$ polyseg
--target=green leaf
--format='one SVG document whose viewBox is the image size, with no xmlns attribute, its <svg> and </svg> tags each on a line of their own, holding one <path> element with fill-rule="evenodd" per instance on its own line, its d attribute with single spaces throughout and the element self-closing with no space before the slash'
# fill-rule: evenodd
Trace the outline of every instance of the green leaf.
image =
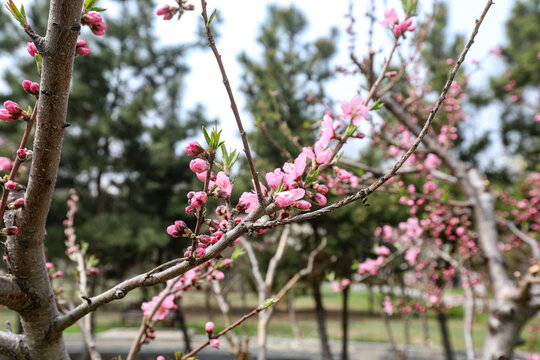
<svg viewBox="0 0 540 360">
<path fill-rule="evenodd" d="M 86 11 L 93 10 L 94 4 L 95 6 L 98 0 L 87 0 L 85 1 L 84 10 Z"/>
<path fill-rule="evenodd" d="M 305 180 L 305 186 L 309 185 L 310 184 L 316 180 L 319 174 L 319 170 L 317 169 L 311 169 Z"/>
<path fill-rule="evenodd" d="M 20 11 L 21 14 L 24 19 L 26 19 L 25 9 L 24 8 L 23 4 L 21 4 Z"/>
<path fill-rule="evenodd" d="M 236 247 L 231 257 L 231 261 L 232 259 L 233 261 L 244 255 L 246 252 L 243 250 L 237 247 Z"/>
<path fill-rule="evenodd" d="M 383 103 L 379 100 L 378 99 L 374 105 L 370 107 L 370 111 L 375 110 L 379 110 L 383 108 L 384 108 L 384 103 Z"/>
<path fill-rule="evenodd" d="M 277 301 L 277 300 L 273 298 L 269 298 L 267 299 L 266 299 L 262 308 L 263 310 L 268 308 L 278 302 Z"/>
<path fill-rule="evenodd" d="M 204 126 L 202 126 L 202 130 L 208 146 L 209 145 L 211 144 L 211 139 L 207 131 Z"/>
<path fill-rule="evenodd" d="M 209 19 L 207 25 L 207 27 L 209 27 L 213 20 L 217 12 L 217 8 L 215 9 L 214 10 Z"/>
<path fill-rule="evenodd" d="M 93 7 L 92 10 L 98 12 L 103 12 L 107 10 L 106 8 L 97 7 Z"/>
<path fill-rule="evenodd" d="M 357 129 L 357 126 L 355 125 L 351 122 L 347 128 L 346 131 L 346 135 L 350 137 Z"/>
</svg>

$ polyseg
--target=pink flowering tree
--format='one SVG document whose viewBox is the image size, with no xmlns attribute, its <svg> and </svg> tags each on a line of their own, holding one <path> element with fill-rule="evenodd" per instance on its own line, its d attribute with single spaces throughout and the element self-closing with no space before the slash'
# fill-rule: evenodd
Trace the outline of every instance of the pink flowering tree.
<svg viewBox="0 0 540 360">
<path fill-rule="evenodd" d="M 480 251 L 486 259 L 495 301 L 490 313 L 490 330 L 484 350 L 485 359 L 506 359 L 511 357 L 516 338 L 525 322 L 537 312 L 534 291 L 537 280 L 534 266 L 518 283 L 509 277 L 498 243 L 498 235 L 492 196 L 476 169 L 471 169 L 449 152 L 454 136 L 453 128 L 459 119 L 448 116 L 448 125 L 431 128 L 439 109 L 447 112 L 448 99 L 460 92 L 455 77 L 492 3 L 488 1 L 467 43 L 453 67 L 434 104 L 426 104 L 419 84 L 405 83 L 411 91 L 404 94 L 394 88 L 403 75 L 389 72 L 399 46 L 418 29 L 414 17 L 416 1 L 405 1 L 405 15 L 398 15 L 396 11 L 388 11 L 381 26 L 387 27 L 391 35 L 391 46 L 381 67 L 375 67 L 373 61 L 360 60 L 352 53 L 354 64 L 368 78 L 366 90 L 342 101 L 340 114 L 320 114 L 320 131 L 314 143 L 302 144 L 291 160 L 264 174 L 256 167 L 231 87 L 212 32 L 212 23 L 215 13 L 209 14 L 205 0 L 200 3 L 208 42 L 220 70 L 243 146 L 243 151 L 253 184 L 238 198 L 234 197 L 231 170 L 238 157 L 237 153 L 227 151 L 216 128 L 209 132 L 203 129 L 206 144 L 191 142 L 185 150 L 193 159 L 189 166 L 201 183 L 187 195 L 185 212 L 194 218 L 194 227 L 174 218 L 166 231 L 172 238 L 186 238 L 190 244 L 177 258 L 123 281 L 95 296 L 81 295 L 81 300 L 61 314 L 50 279 L 51 273 L 44 256 L 45 224 L 55 184 L 66 122 L 66 113 L 75 55 L 89 55 L 87 44 L 78 39 L 82 25 L 98 36 L 105 35 L 107 27 L 94 0 L 51 1 L 48 29 L 44 36 L 36 33 L 26 18 L 24 8 L 8 0 L 8 10 L 30 38 L 27 50 L 36 60 L 38 72 L 35 79 L 23 82 L 23 88 L 35 102 L 27 109 L 7 100 L 0 114 L 4 126 L 16 121 L 24 121 L 27 125 L 18 150 L 10 162 L 3 161 L 5 170 L 0 215 L 5 225 L 2 229 L 9 274 L 0 276 L 0 303 L 20 314 L 23 333 L 18 335 L 8 331 L 0 331 L 0 352 L 16 359 L 69 359 L 62 336 L 65 329 L 106 304 L 122 299 L 131 291 L 140 287 L 166 283 L 160 294 L 143 305 L 144 318 L 128 358 L 133 359 L 142 344 L 154 337 L 154 325 L 176 306 L 172 300 L 202 282 L 223 279 L 223 261 L 217 259 L 225 250 L 257 232 L 319 217 L 355 201 L 362 201 L 366 206 L 372 193 L 388 184 L 405 167 L 425 159 L 428 165 L 414 168 L 425 175 L 443 164 L 449 170 L 435 172 L 462 191 L 475 226 Z M 389 138 L 397 149 L 392 148 L 389 160 L 394 166 L 389 170 L 359 180 L 337 166 L 344 144 L 365 137 L 358 129 L 381 109 L 393 116 L 402 127 L 375 132 L 383 145 Z M 252 311 L 219 332 L 212 323 L 206 325 L 208 340 L 182 359 L 187 359 L 206 346 L 219 347 L 219 338 L 247 319 L 264 311 L 281 299 L 281 293 L 265 299 Z M 164 5 L 156 13 L 167 21 L 195 8 L 185 0 L 178 0 L 174 6 Z M 422 264 L 421 250 L 424 246 L 416 236 L 404 257 L 412 267 Z M 465 239 L 476 240 L 469 230 L 458 230 L 468 219 L 459 218 L 456 224 L 444 225 L 444 230 L 456 235 L 467 246 Z M 21 184 L 17 176 L 21 163 L 32 159 L 28 183 Z M 335 189 L 344 188 L 341 200 L 328 205 L 327 194 L 330 181 Z M 404 232 L 420 236 L 421 230 L 414 220 L 417 209 Z M 385 261 L 378 258 L 363 268 L 370 274 Z M 68 228 L 68 246 L 75 252 L 76 245 Z M 432 274 L 424 285 L 440 297 L 429 281 L 434 279 Z M 31 131 L 35 131 L 32 150 L 28 150 Z M 457 264 L 445 266 L 449 278 Z M 426 226 L 440 225 L 434 216 Z M 215 209 L 209 209 L 210 199 L 219 204 Z M 387 130 L 396 132 L 394 138 L 384 136 Z M 386 313 L 390 312 L 390 299 L 384 302 Z M 428 275 L 435 272 L 434 264 L 430 264 Z M 384 249 L 379 249 L 380 257 L 388 256 Z"/>
</svg>

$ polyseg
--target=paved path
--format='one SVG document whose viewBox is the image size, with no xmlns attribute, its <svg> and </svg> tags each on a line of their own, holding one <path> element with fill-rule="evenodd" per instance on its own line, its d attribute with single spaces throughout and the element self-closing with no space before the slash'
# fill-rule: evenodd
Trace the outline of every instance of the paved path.
<svg viewBox="0 0 540 360">
<path fill-rule="evenodd" d="M 289 338 L 270 337 L 268 347 L 268 360 L 320 360 L 319 342 L 314 339 L 304 339 L 297 343 Z M 104 356 L 104 360 L 110 359 L 115 355 L 121 354 L 123 358 L 136 335 L 136 329 L 112 329 L 105 332 L 99 333 L 97 337 L 98 348 Z M 181 333 L 176 330 L 156 330 L 156 340 L 143 346 L 139 359 L 154 359 L 158 355 L 166 355 L 170 360 L 175 352 L 183 349 L 183 342 Z M 350 360 L 392 360 L 397 358 L 388 344 L 350 342 L 349 346 Z M 224 360 L 235 359 L 228 352 L 227 342 L 224 338 L 219 350 L 208 347 L 198 354 L 197 358 L 201 360 Z M 408 359 L 423 360 L 443 360 L 444 357 L 441 350 L 412 347 L 408 353 Z M 66 336 L 66 344 L 70 352 L 74 354 L 80 352 L 82 344 L 80 335 L 71 334 Z M 192 336 L 192 345 L 196 346 L 206 340 L 202 335 Z M 337 359 L 339 358 L 340 342 L 336 341 L 330 343 Z M 251 349 L 254 355 L 256 350 L 256 339 L 252 338 Z M 463 353 L 457 353 L 456 360 L 466 359 Z"/>
</svg>

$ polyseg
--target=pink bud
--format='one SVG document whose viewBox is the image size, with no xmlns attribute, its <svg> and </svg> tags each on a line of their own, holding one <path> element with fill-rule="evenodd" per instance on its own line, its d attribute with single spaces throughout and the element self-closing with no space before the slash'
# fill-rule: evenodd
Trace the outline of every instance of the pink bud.
<svg viewBox="0 0 540 360">
<path fill-rule="evenodd" d="M 11 236 L 16 235 L 20 232 L 19 231 L 18 227 L 14 226 L 10 226 L 0 230 L 0 234 L 2 235 Z"/>
<path fill-rule="evenodd" d="M 6 110 L 10 113 L 14 115 L 17 115 L 22 113 L 22 109 L 20 108 L 18 104 L 10 100 L 7 101 L 3 103 Z"/>
<path fill-rule="evenodd" d="M 219 339 L 211 339 L 210 341 L 210 345 L 215 348 L 218 349 L 220 345 Z"/>
<path fill-rule="evenodd" d="M 102 22 L 103 21 L 101 16 L 98 12 L 94 11 L 91 11 L 86 14 L 85 15 L 85 19 L 90 23 L 96 25 Z"/>
<path fill-rule="evenodd" d="M 20 198 L 12 202 L 7 206 L 9 210 L 14 210 L 20 208 L 24 205 L 24 198 Z"/>
<path fill-rule="evenodd" d="M 216 271 L 214 274 L 214 278 L 219 281 L 223 280 L 225 277 L 224 273 L 220 271 Z"/>
<path fill-rule="evenodd" d="M 206 332 L 210 335 L 215 329 L 215 326 L 213 322 L 207 322 L 205 326 L 205 328 Z"/>
<path fill-rule="evenodd" d="M 9 190 L 14 190 L 16 186 L 16 183 L 11 180 L 8 180 L 5 185 L 5 188 Z"/>
<path fill-rule="evenodd" d="M 46 268 L 49 270 L 53 268 L 54 267 L 53 263 L 49 262 L 46 263 Z"/>
<path fill-rule="evenodd" d="M 90 52 L 90 49 L 91 48 L 87 47 L 87 42 L 83 40 L 78 40 L 76 47 L 76 55 L 85 56 Z"/>
<path fill-rule="evenodd" d="M 27 50 L 30 55 L 31 56 L 33 57 L 38 54 L 38 51 L 36 45 L 32 42 L 27 42 Z"/>
<path fill-rule="evenodd" d="M 203 248 L 200 247 L 196 249 L 196 256 L 199 257 L 204 257 L 206 254 L 206 250 Z"/>
<path fill-rule="evenodd" d="M 293 205 L 293 207 L 303 210 L 307 210 L 311 208 L 312 204 L 307 201 L 303 200 L 298 200 L 300 201 L 296 201 Z"/>
<path fill-rule="evenodd" d="M 0 171 L 7 171 L 11 170 L 12 166 L 12 160 L 6 157 L 0 157 Z"/>
<path fill-rule="evenodd" d="M 200 173 L 204 172 L 209 169 L 207 168 L 209 167 L 207 162 L 205 160 L 199 158 L 191 160 L 190 165 L 189 165 L 191 170 L 196 173 Z M 203 175 L 206 176 L 206 174 Z"/>
<path fill-rule="evenodd" d="M 193 156 L 200 156 L 206 153 L 205 149 L 197 142 L 192 142 L 185 148 L 188 155 Z"/>
<path fill-rule="evenodd" d="M 319 206 L 323 206 L 327 203 L 327 199 L 325 196 L 318 193 L 315 193 L 310 196 L 311 199 L 315 204 Z"/>
</svg>

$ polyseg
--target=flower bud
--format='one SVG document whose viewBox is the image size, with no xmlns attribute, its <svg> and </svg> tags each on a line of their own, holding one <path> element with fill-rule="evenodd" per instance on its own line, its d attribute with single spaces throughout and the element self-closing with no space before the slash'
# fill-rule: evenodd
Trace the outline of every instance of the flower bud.
<svg viewBox="0 0 540 360">
<path fill-rule="evenodd" d="M 24 205 L 24 198 L 20 198 L 16 200 L 7 205 L 8 210 L 14 210 L 20 208 Z"/>
<path fill-rule="evenodd" d="M 207 171 L 209 166 L 208 165 L 208 164 L 205 160 L 199 158 L 191 160 L 190 165 L 189 165 L 191 170 L 196 173 L 202 173 Z M 206 176 L 206 175 L 207 174 L 203 175 Z"/>
<path fill-rule="evenodd" d="M 11 180 L 8 180 L 5 185 L 5 188 L 8 190 L 14 190 L 16 187 L 16 183 Z"/>
<path fill-rule="evenodd" d="M 28 93 L 36 97 L 36 99 L 39 95 L 39 84 L 33 82 L 28 80 L 23 80 L 22 85 L 23 89 Z"/>
<path fill-rule="evenodd" d="M 87 46 L 87 42 L 83 40 L 78 40 L 76 47 L 76 55 L 85 56 L 90 52 L 90 48 L 88 47 Z"/>
<path fill-rule="evenodd" d="M 211 335 L 215 329 L 215 326 L 213 322 L 207 322 L 205 325 L 205 329 L 208 335 L 211 336 Z"/>
<path fill-rule="evenodd" d="M 210 345 L 215 348 L 218 349 L 220 345 L 219 339 L 211 339 L 210 341 Z"/>
<path fill-rule="evenodd" d="M 19 231 L 18 227 L 14 226 L 10 226 L 0 230 L 0 234 L 6 236 L 11 236 L 16 235 L 20 232 Z"/>
<path fill-rule="evenodd" d="M 34 56 L 38 54 L 38 51 L 36 45 L 32 42 L 27 42 L 27 50 L 30 56 L 34 57 Z"/>
<path fill-rule="evenodd" d="M 206 150 L 197 142 L 192 142 L 185 148 L 188 155 L 193 156 L 202 156 L 206 154 Z"/>
</svg>

